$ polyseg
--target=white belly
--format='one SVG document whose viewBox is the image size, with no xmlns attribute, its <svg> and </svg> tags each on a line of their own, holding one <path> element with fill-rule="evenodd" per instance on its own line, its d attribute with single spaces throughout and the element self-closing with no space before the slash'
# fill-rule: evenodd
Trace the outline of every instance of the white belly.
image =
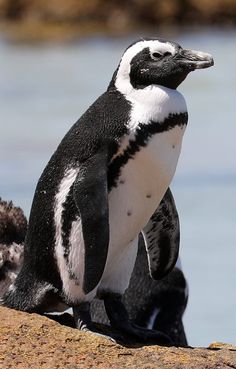
<svg viewBox="0 0 236 369">
<path fill-rule="evenodd" d="M 129 160 L 127 164 L 122 169 L 116 187 L 112 189 L 109 195 L 109 212 L 110 234 L 110 242 L 106 266 L 104 272 L 103 279 L 107 279 L 115 268 L 114 264 L 121 259 L 126 260 L 126 249 L 132 247 L 138 247 L 132 241 L 136 239 L 141 230 L 147 223 L 162 199 L 174 175 L 181 148 L 182 139 L 185 128 L 178 126 L 169 131 L 157 134 L 149 141 L 147 146 L 142 148 L 135 154 L 134 158 Z M 131 269 L 127 266 L 127 270 L 123 270 L 121 279 L 126 279 L 129 281 L 130 275 L 126 278 L 125 274 L 131 274 L 135 260 L 130 259 Z M 136 255 L 134 250 L 132 255 Z"/>
<path fill-rule="evenodd" d="M 146 224 L 158 206 L 166 191 L 174 175 L 181 148 L 182 138 L 185 127 L 178 126 L 169 131 L 157 134 L 150 140 L 147 146 L 142 148 L 135 154 L 134 158 L 129 160 L 127 164 L 122 168 L 117 187 L 112 189 L 109 195 L 110 242 L 112 247 L 120 247 L 135 238 L 140 231 Z"/>
</svg>

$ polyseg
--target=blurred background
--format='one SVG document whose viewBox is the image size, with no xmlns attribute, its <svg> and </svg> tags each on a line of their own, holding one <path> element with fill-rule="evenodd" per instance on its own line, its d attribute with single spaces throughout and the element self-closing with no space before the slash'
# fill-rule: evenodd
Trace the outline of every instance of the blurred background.
<svg viewBox="0 0 236 369">
<path fill-rule="evenodd" d="M 181 254 L 183 269 L 189 284 L 190 295 L 184 321 L 190 345 L 204 346 L 213 341 L 236 343 L 236 240 L 236 148 L 235 144 L 236 130 L 235 121 L 236 87 L 236 0 L 134 0 L 124 1 L 92 0 L 88 1 L 76 0 L 0 0 L 0 196 L 22 207 L 28 217 L 36 183 L 43 169 L 62 138 L 69 128 L 98 96 L 105 90 L 124 50 L 132 41 L 142 36 L 158 36 L 179 42 L 184 47 L 202 50 L 214 54 L 215 68 L 193 72 L 179 88 L 186 98 L 189 111 L 189 123 L 184 140 L 182 153 L 172 187 L 179 211 L 181 223 Z"/>
</svg>

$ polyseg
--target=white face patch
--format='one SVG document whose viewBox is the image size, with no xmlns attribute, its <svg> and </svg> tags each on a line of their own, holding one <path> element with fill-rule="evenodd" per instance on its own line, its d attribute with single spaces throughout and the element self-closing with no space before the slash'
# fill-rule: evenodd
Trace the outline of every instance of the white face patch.
<svg viewBox="0 0 236 369">
<path fill-rule="evenodd" d="M 129 135 L 136 131 L 139 124 L 149 124 L 151 121 L 161 123 L 170 115 L 185 113 L 187 112 L 187 108 L 185 100 L 181 93 L 176 90 L 162 86 L 153 84 L 141 89 L 134 88 L 130 82 L 130 65 L 133 58 L 136 55 L 145 48 L 149 48 L 151 56 L 154 52 L 162 54 L 167 52 L 174 55 L 176 51 L 175 47 L 171 43 L 165 42 L 161 42 L 157 40 L 150 40 L 148 41 L 142 41 L 138 42 L 129 48 L 127 50 L 122 57 L 116 78 L 115 85 L 118 91 L 124 95 L 127 100 L 131 102 L 131 109 L 130 118 L 127 124 L 129 131 Z"/>
<path fill-rule="evenodd" d="M 157 40 L 150 40 L 148 41 L 141 41 L 136 43 L 132 46 L 127 49 L 122 58 L 120 64 L 117 74 L 115 85 L 116 87 L 122 94 L 127 95 L 131 92 L 133 88 L 130 82 L 130 76 L 129 78 L 130 70 L 130 65 L 133 58 L 136 55 L 144 49 L 148 47 L 150 50 L 150 55 L 154 53 L 159 53 L 164 54 L 165 52 L 169 52 L 174 55 L 175 49 L 171 43 L 165 42 L 161 42 Z"/>
</svg>

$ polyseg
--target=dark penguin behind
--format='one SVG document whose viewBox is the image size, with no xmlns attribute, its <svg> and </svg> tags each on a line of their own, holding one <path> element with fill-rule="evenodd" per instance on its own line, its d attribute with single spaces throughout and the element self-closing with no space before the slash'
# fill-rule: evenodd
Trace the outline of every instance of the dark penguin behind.
<svg viewBox="0 0 236 369">
<path fill-rule="evenodd" d="M 142 237 L 140 237 L 139 244 L 138 254 L 133 273 L 131 279 L 130 284 L 123 297 L 123 301 L 129 313 L 130 318 L 138 325 L 163 332 L 169 336 L 174 344 L 178 346 L 187 346 L 187 340 L 183 323 L 183 317 L 187 304 L 188 297 L 186 280 L 182 271 L 176 266 L 171 273 L 158 282 L 153 280 L 149 275 L 145 248 Z M 109 324 L 102 301 L 96 299 L 92 303 L 92 317 L 97 323 Z"/>
<path fill-rule="evenodd" d="M 129 286 L 122 299 L 132 321 L 139 326 L 160 331 L 164 333 L 170 337 L 173 344 L 180 346 L 187 346 L 187 341 L 183 323 L 183 315 L 187 306 L 188 296 L 188 288 L 186 280 L 179 261 L 173 270 L 165 277 L 157 281 L 150 277 L 144 241 L 143 237 L 140 235 L 139 239 L 138 252 L 137 257 Z M 176 237 L 180 239 L 180 230 L 178 214 L 173 197 L 169 189 L 159 207 L 159 210 L 156 215 L 156 224 L 160 224 L 153 233 L 154 241 L 162 245 L 163 250 L 168 240 L 169 230 L 176 230 Z M 97 299 L 92 302 L 91 307 L 92 317 L 94 321 L 105 324 L 109 323 L 102 301 Z"/>
<path fill-rule="evenodd" d="M 9 288 L 9 287 L 14 281 L 19 272 L 23 262 L 23 253 L 24 247 L 23 243 L 24 241 L 27 228 L 27 220 L 21 208 L 14 206 L 13 201 L 8 202 L 3 200 L 0 197 L 0 299 Z"/>
</svg>

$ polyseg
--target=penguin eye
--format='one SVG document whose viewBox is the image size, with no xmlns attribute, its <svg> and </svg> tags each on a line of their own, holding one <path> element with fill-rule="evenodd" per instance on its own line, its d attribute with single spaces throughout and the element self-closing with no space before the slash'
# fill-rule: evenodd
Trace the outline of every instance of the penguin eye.
<svg viewBox="0 0 236 369">
<path fill-rule="evenodd" d="M 162 54 L 158 52 L 154 52 L 153 54 L 152 52 L 152 57 L 156 58 L 154 59 L 158 59 L 164 56 L 162 55 L 164 54 Z"/>
<path fill-rule="evenodd" d="M 154 52 L 153 54 L 152 52 L 152 57 L 155 59 L 159 59 L 163 57 L 167 57 L 172 55 L 172 53 L 170 52 L 166 52 L 163 54 L 159 52 Z"/>
</svg>

